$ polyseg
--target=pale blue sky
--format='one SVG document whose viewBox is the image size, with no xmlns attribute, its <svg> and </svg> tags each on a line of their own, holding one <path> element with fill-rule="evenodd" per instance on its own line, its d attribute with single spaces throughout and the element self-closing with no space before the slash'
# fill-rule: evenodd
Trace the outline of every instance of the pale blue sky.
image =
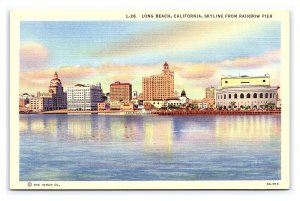
<svg viewBox="0 0 300 201">
<path fill-rule="evenodd" d="M 109 91 L 109 84 L 116 81 L 133 83 L 133 90 L 142 91 L 142 77 L 160 73 L 163 63 L 168 60 L 171 70 L 175 70 L 175 90 L 180 91 L 184 88 L 191 98 L 203 97 L 203 91 L 205 87 L 218 85 L 221 75 L 255 75 L 259 76 L 269 73 L 274 84 L 279 84 L 280 66 L 280 22 L 272 21 L 195 21 L 184 22 L 164 21 L 159 22 L 149 21 L 65 21 L 49 21 L 31 22 L 23 21 L 21 25 L 20 37 L 21 41 L 21 58 L 20 67 L 23 72 L 20 78 L 20 84 L 21 91 L 32 92 L 45 89 L 54 73 L 57 70 L 65 86 L 72 85 L 76 83 L 90 83 L 101 82 L 105 91 Z"/>
<path fill-rule="evenodd" d="M 112 21 L 98 22 L 90 22 L 71 21 L 67 22 L 21 22 L 21 42 L 37 42 L 46 46 L 49 50 L 51 57 L 48 65 L 54 67 L 69 65 L 84 65 L 97 66 L 105 62 L 121 64 L 155 64 L 160 63 L 166 60 L 176 62 L 209 62 L 235 58 L 236 57 L 245 57 L 257 56 L 267 51 L 280 48 L 280 25 L 278 22 L 268 23 L 262 26 L 253 27 L 251 34 L 245 34 L 238 38 L 229 38 L 217 44 L 213 44 L 204 48 L 200 46 L 181 50 L 177 48 L 174 50 L 171 44 L 169 48 L 171 51 L 161 52 L 134 52 L 134 54 L 126 56 L 121 55 L 114 58 L 98 57 L 93 54 L 117 43 L 119 43 L 129 38 L 133 39 L 132 43 L 134 43 L 134 38 L 146 33 L 151 35 L 151 30 L 160 30 L 164 32 L 174 25 L 178 26 L 178 23 L 168 22 L 116 22 Z M 128 47 L 128 51 L 133 48 L 138 48 L 133 45 Z M 206 39 L 199 36 L 199 40 L 206 40 Z M 220 30 L 221 33 L 227 30 Z M 179 22 L 183 24 L 187 22 Z M 199 26 L 201 29 L 201 22 Z"/>
</svg>

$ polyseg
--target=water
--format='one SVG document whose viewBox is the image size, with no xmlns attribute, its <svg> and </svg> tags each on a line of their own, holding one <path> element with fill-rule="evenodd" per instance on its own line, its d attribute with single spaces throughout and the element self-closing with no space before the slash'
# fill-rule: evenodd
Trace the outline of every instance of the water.
<svg viewBox="0 0 300 201">
<path fill-rule="evenodd" d="M 234 116 L 113 116 L 87 115 L 34 115 L 20 115 L 20 181 L 27 181 L 120 181 L 124 180 L 137 181 L 160 180 L 275 180 L 280 179 L 280 115 Z"/>
</svg>

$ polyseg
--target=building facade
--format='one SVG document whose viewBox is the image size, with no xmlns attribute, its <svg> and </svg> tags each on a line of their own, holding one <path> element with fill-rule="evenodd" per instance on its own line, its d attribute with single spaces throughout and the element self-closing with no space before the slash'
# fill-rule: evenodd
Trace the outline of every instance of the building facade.
<svg viewBox="0 0 300 201">
<path fill-rule="evenodd" d="M 169 66 L 166 61 L 164 65 L 163 64 L 163 69 L 161 74 L 157 75 L 153 75 L 149 77 L 143 77 L 143 87 L 142 85 L 143 91 L 143 100 L 165 100 L 174 96 L 174 72 L 169 70 Z"/>
<path fill-rule="evenodd" d="M 55 71 L 54 78 L 50 81 L 49 90 L 49 94 L 52 98 L 52 109 L 50 110 L 55 110 L 66 109 L 67 107 L 67 95 L 63 90 L 62 82 L 61 81 L 58 77 L 57 71 L 56 73 Z"/>
<path fill-rule="evenodd" d="M 24 94 L 20 94 L 19 97 L 19 107 L 24 107 L 29 106 L 30 102 L 30 99 L 34 97 L 33 96 L 28 94 L 29 93 L 22 93 Z"/>
<path fill-rule="evenodd" d="M 53 110 L 53 100 L 51 96 L 47 97 L 45 96 L 41 96 L 43 97 L 35 97 L 30 99 L 30 109 L 32 109 L 34 111 L 38 111 L 40 112 L 45 111 L 49 111 Z"/>
<path fill-rule="evenodd" d="M 270 106 L 276 106 L 277 99 L 278 95 L 277 96 L 277 91 L 279 87 L 270 86 L 270 78 L 269 74 L 264 76 L 254 77 L 243 76 L 233 77 L 227 77 L 221 78 L 221 87 L 216 90 L 216 107 L 220 109 L 263 109 Z"/>
<path fill-rule="evenodd" d="M 179 98 L 181 105 L 185 105 L 188 104 L 189 100 L 184 89 L 183 89 Z"/>
<path fill-rule="evenodd" d="M 199 100 L 198 107 L 200 109 L 214 109 L 215 105 L 215 98 L 205 98 L 201 100 Z"/>
<path fill-rule="evenodd" d="M 63 90 L 62 82 L 61 81 L 58 77 L 58 75 L 56 71 L 54 74 L 54 78 L 51 79 L 50 84 L 48 90 L 48 92 L 37 92 L 37 96 L 30 99 L 30 109 L 34 110 L 35 111 L 44 111 L 57 110 L 66 109 L 67 107 L 67 95 Z"/>
<path fill-rule="evenodd" d="M 86 110 L 97 110 L 98 108 L 98 103 L 103 101 L 103 95 L 102 90 L 100 82 L 98 85 L 88 85 L 76 84 L 75 86 L 67 88 L 67 99 L 68 105 L 67 109 L 70 110 L 75 110 L 79 111 Z"/>
<path fill-rule="evenodd" d="M 213 86 L 206 88 L 205 91 L 205 98 L 215 98 L 215 91 L 216 91 L 215 87 L 211 87 Z"/>
<path fill-rule="evenodd" d="M 104 102 L 99 102 L 98 105 L 98 111 L 106 110 L 109 109 L 109 103 L 102 101 Z"/>
<path fill-rule="evenodd" d="M 117 101 L 121 102 L 125 102 L 129 103 L 131 101 L 132 97 L 132 85 L 130 83 L 126 83 L 116 82 L 110 85 L 110 101 L 112 102 Z"/>
<path fill-rule="evenodd" d="M 132 99 L 138 99 L 138 92 L 137 91 L 133 91 L 132 94 Z"/>
<path fill-rule="evenodd" d="M 163 100 L 151 100 L 147 101 L 143 101 L 144 108 L 148 107 L 149 109 L 149 107 L 153 108 L 160 109 L 164 107 L 167 107 L 167 101 Z"/>
</svg>

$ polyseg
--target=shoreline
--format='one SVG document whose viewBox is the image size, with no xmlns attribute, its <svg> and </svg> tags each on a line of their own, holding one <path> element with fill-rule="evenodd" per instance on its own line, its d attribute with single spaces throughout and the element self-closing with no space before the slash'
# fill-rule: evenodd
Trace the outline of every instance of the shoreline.
<svg viewBox="0 0 300 201">
<path fill-rule="evenodd" d="M 59 110 L 55 110 L 57 111 L 35 112 L 29 112 L 21 113 L 21 112 L 18 114 L 58 114 L 79 115 L 122 115 L 126 116 L 135 115 L 159 116 L 195 116 L 216 115 L 272 115 L 281 114 L 281 110 L 169 110 L 171 111 L 165 110 L 160 110 L 143 112 L 139 111 L 75 111 Z"/>
</svg>

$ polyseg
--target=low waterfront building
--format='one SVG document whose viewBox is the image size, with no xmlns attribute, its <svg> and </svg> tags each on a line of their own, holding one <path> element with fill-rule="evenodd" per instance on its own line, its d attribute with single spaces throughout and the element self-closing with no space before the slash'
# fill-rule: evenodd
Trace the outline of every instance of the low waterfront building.
<svg viewBox="0 0 300 201">
<path fill-rule="evenodd" d="M 129 102 L 131 103 L 125 103 L 121 104 L 120 109 L 120 110 L 125 111 L 131 111 L 135 108 L 134 107 L 133 103 Z"/>
<path fill-rule="evenodd" d="M 178 108 L 182 105 L 180 99 L 177 97 L 171 97 L 173 98 L 168 98 L 167 101 L 167 105 L 170 109 L 170 107 L 177 108 Z"/>
<path fill-rule="evenodd" d="M 132 99 L 131 102 L 134 106 L 136 108 L 138 108 L 139 102 L 139 100 L 137 99 Z"/>
<path fill-rule="evenodd" d="M 19 98 L 19 107 L 25 107 L 26 105 L 26 100 L 21 98 Z"/>
<path fill-rule="evenodd" d="M 163 107 L 167 107 L 167 101 L 161 100 L 153 100 L 151 101 L 143 101 L 144 108 L 148 108 L 146 109 L 152 108 L 161 109 Z"/>
<path fill-rule="evenodd" d="M 113 110 L 120 110 L 121 108 L 121 102 L 119 101 L 111 101 L 110 104 L 110 109 Z"/>
<path fill-rule="evenodd" d="M 75 86 L 69 87 L 67 89 L 67 94 L 68 110 L 79 110 L 77 111 L 86 110 L 97 110 L 98 108 L 98 103 L 103 101 L 103 95 L 102 90 L 100 82 L 98 85 L 90 85 L 76 84 Z"/>
<path fill-rule="evenodd" d="M 198 108 L 201 109 L 207 109 L 208 108 L 208 104 L 205 102 L 202 102 L 198 103 Z"/>
<path fill-rule="evenodd" d="M 272 105 L 276 106 L 277 96 L 277 91 L 279 87 L 270 86 L 270 78 L 269 74 L 264 76 L 252 77 L 248 76 L 244 76 L 232 77 L 230 76 L 221 78 L 221 87 L 216 90 L 216 107 L 219 109 L 257 109 L 261 108 L 261 109 L 272 106 Z"/>
<path fill-rule="evenodd" d="M 29 107 L 30 105 L 30 99 L 34 97 L 33 95 L 29 95 L 28 93 L 22 93 L 24 94 L 20 94 L 19 97 L 19 107 Z"/>
<path fill-rule="evenodd" d="M 201 109 L 214 109 L 215 103 L 215 99 L 213 98 L 205 98 L 201 100 L 199 100 L 198 104 L 198 108 Z"/>
<path fill-rule="evenodd" d="M 110 107 L 109 108 L 109 103 L 105 102 L 99 102 L 98 105 L 98 111 L 105 110 L 109 109 Z"/>
<path fill-rule="evenodd" d="M 200 100 L 193 99 L 189 99 L 187 106 L 188 104 L 188 108 L 192 109 L 191 108 L 197 109 L 199 105 L 198 105 L 200 102 Z"/>
<path fill-rule="evenodd" d="M 43 96 L 41 97 L 35 97 L 30 99 L 30 109 L 34 111 L 40 111 L 38 112 L 47 111 L 53 110 L 53 98 L 51 96 L 47 97 Z"/>
</svg>

